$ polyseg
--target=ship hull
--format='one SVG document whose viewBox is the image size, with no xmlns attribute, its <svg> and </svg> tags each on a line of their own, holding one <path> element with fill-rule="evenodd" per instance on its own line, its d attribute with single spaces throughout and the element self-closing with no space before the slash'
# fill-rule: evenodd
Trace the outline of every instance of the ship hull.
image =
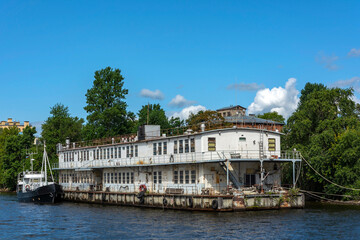
<svg viewBox="0 0 360 240">
<path fill-rule="evenodd" d="M 59 184 L 53 183 L 55 184 L 51 184 L 44 186 L 40 187 L 32 191 L 22 192 L 21 191 L 17 193 L 18 201 L 23 202 L 44 203 L 57 203 L 61 201 L 62 201 L 64 193 L 61 186 Z"/>
</svg>

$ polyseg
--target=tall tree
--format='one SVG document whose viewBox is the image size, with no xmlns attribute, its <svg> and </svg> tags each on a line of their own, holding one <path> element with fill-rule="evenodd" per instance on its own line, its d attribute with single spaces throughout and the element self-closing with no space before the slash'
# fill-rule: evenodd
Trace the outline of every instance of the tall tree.
<svg viewBox="0 0 360 240">
<path fill-rule="evenodd" d="M 142 125 L 146 124 L 155 125 L 160 125 L 161 129 L 168 129 L 172 126 L 169 123 L 168 119 L 166 116 L 164 109 L 161 108 L 160 104 L 149 104 L 142 106 L 142 107 L 138 113 L 139 118 L 138 122 L 139 126 Z"/>
<path fill-rule="evenodd" d="M 199 111 L 197 114 L 191 113 L 189 117 L 186 121 L 188 125 L 197 125 L 204 122 L 205 123 L 209 124 L 210 126 L 213 125 L 224 122 L 224 117 L 220 114 L 215 111 L 208 110 L 204 111 Z"/>
<path fill-rule="evenodd" d="M 95 72 L 93 84 L 92 88 L 88 89 L 86 95 L 86 100 L 87 104 L 84 108 L 88 114 L 87 119 L 87 125 L 85 129 L 85 137 L 88 139 L 99 138 L 118 135 L 130 132 L 132 128 L 134 119 L 131 119 L 135 116 L 126 110 L 127 106 L 125 101 L 125 97 L 128 93 L 128 89 L 124 88 L 124 79 L 119 69 L 113 69 L 110 67 L 99 70 Z"/>
<path fill-rule="evenodd" d="M 56 156 L 56 144 L 60 143 L 64 144 L 67 137 L 68 137 L 73 141 L 81 141 L 81 131 L 84 121 L 84 120 L 77 117 L 71 117 L 68 107 L 67 107 L 62 104 L 58 103 L 52 107 L 50 112 L 51 116 L 42 124 L 42 139 L 46 141 L 47 149 L 48 154 L 51 161 L 56 161 L 57 157 Z"/>
</svg>

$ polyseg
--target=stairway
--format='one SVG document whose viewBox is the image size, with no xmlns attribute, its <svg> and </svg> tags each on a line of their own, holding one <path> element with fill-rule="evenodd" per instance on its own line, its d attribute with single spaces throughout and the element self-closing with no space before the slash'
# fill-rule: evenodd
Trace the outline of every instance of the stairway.
<svg viewBox="0 0 360 240">
<path fill-rule="evenodd" d="M 235 187 L 235 188 L 239 189 L 240 187 L 241 186 L 239 181 L 238 180 L 238 176 L 237 174 L 231 165 L 230 161 L 229 164 L 229 178 L 231 182 L 232 182 Z M 225 172 L 226 174 L 227 170 L 226 162 L 222 161 L 218 163 L 220 164 L 220 165 Z"/>
</svg>

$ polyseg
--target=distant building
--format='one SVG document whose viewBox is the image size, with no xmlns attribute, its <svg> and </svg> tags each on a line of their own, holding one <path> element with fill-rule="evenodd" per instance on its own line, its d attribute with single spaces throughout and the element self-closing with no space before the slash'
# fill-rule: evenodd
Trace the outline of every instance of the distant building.
<svg viewBox="0 0 360 240">
<path fill-rule="evenodd" d="M 25 127 L 30 126 L 29 121 L 24 121 L 24 123 L 22 126 L 19 121 L 17 122 L 12 120 L 12 118 L 8 118 L 8 120 L 6 121 L 1 121 L 0 124 L 0 128 L 3 129 L 13 127 L 15 126 L 16 127 L 22 132 L 23 131 Z"/>
<path fill-rule="evenodd" d="M 240 115 L 241 116 L 245 116 L 246 110 L 247 109 L 239 105 L 235 106 L 230 105 L 232 106 L 228 107 L 227 107 L 216 110 L 217 112 L 221 114 L 221 116 L 226 117 L 236 116 Z"/>
</svg>

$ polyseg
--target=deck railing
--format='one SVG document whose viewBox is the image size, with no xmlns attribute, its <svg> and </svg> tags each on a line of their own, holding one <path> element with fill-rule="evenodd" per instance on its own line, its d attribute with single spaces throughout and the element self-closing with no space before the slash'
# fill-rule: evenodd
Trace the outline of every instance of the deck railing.
<svg viewBox="0 0 360 240">
<path fill-rule="evenodd" d="M 165 164 L 188 163 L 213 162 L 229 159 L 235 161 L 261 161 L 259 160 L 268 161 L 291 161 L 295 160 L 300 161 L 300 153 L 297 151 L 264 151 L 262 157 L 258 151 L 243 150 L 245 151 L 220 151 L 198 152 L 179 154 L 173 154 L 159 155 L 147 157 L 118 158 L 97 160 L 81 161 L 74 161 L 55 163 L 53 166 L 54 169 L 63 169 L 84 168 L 82 169 L 91 168 L 111 167 L 130 166 L 153 165 Z"/>
</svg>

